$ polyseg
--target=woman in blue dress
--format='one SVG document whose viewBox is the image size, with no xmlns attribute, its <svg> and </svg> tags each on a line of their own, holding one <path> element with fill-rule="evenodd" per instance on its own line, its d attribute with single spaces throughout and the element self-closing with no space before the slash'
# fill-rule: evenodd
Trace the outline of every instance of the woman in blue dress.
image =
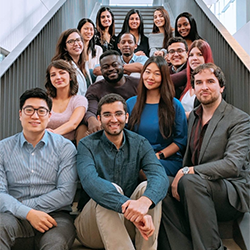
<svg viewBox="0 0 250 250">
<path fill-rule="evenodd" d="M 158 56 L 149 58 L 145 64 L 142 72 L 140 82 L 138 88 L 138 95 L 127 100 L 128 112 L 130 116 L 128 124 L 128 129 L 132 130 L 148 139 L 154 150 L 156 156 L 164 167 L 167 174 L 168 175 L 173 177 L 182 166 L 182 160 L 185 150 L 187 142 L 187 122 L 184 109 L 179 101 L 174 96 L 174 86 L 171 80 L 167 64 L 163 57 Z"/>
</svg>

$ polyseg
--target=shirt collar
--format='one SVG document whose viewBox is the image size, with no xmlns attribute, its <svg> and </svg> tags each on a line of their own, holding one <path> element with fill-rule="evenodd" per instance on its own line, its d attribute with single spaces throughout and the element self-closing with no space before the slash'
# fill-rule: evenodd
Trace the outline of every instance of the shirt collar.
<svg viewBox="0 0 250 250">
<path fill-rule="evenodd" d="M 106 137 L 104 130 L 103 131 L 103 132 L 101 136 L 101 141 L 108 146 L 109 146 L 110 150 L 114 150 L 113 149 L 117 150 L 116 146 Z M 123 129 L 123 142 L 120 148 L 119 149 L 119 150 L 123 150 L 123 148 L 126 142 L 126 137 Z"/>
<path fill-rule="evenodd" d="M 185 63 L 181 65 L 181 66 L 177 68 L 177 69 L 176 71 L 173 65 L 172 67 L 172 71 L 175 73 L 177 73 L 181 71 L 186 68 L 186 61 Z"/>
<path fill-rule="evenodd" d="M 136 61 L 136 57 L 137 57 L 133 52 L 133 55 L 128 64 L 133 63 Z M 121 57 L 121 61 L 124 63 L 122 64 L 127 64 L 124 60 L 122 54 Z"/>
<path fill-rule="evenodd" d="M 195 116 L 201 119 L 203 111 L 202 106 L 203 105 L 199 105 L 197 108 L 197 109 L 194 110 L 194 114 L 197 115 Z"/>
<path fill-rule="evenodd" d="M 46 129 L 45 132 L 42 138 L 37 144 L 37 145 L 42 142 L 45 146 L 46 145 L 48 144 L 48 133 Z M 23 147 L 25 143 L 29 143 L 25 138 L 23 132 L 23 130 L 20 135 L 20 141 L 21 147 Z"/>
</svg>

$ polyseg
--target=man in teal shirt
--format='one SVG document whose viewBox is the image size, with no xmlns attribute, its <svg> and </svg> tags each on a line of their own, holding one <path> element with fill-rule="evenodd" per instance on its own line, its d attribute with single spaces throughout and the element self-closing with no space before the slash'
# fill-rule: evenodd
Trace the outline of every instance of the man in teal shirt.
<svg viewBox="0 0 250 250">
<path fill-rule="evenodd" d="M 127 107 L 124 99 L 120 96 L 116 94 L 108 94 L 101 99 L 98 105 L 98 119 L 101 123 L 103 130 L 82 139 L 78 145 L 77 168 L 82 185 L 84 189 L 91 199 L 87 203 L 78 217 L 75 222 L 78 238 L 85 246 L 93 248 L 118 249 L 157 249 L 157 237 L 161 215 L 161 200 L 165 197 L 168 186 L 168 179 L 162 166 L 159 162 L 149 142 L 143 137 L 133 132 L 123 129 L 128 119 Z M 142 171 L 146 174 L 147 181 L 139 183 L 139 172 Z M 131 241 L 135 240 L 135 247 Z"/>
</svg>

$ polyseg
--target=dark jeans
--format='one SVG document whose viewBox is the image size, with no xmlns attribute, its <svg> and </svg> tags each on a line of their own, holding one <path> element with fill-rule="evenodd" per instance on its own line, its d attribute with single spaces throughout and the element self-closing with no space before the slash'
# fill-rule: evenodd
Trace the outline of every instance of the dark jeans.
<svg viewBox="0 0 250 250">
<path fill-rule="evenodd" d="M 57 226 L 49 230 L 44 233 L 41 233 L 32 227 L 30 223 L 26 220 L 19 219 L 12 215 L 7 213 L 0 213 L 0 250 L 15 249 L 19 249 L 32 250 L 36 249 L 51 250 L 63 250 L 70 249 L 74 241 L 76 235 L 73 220 L 70 215 L 66 212 L 53 212 L 49 214 L 57 221 Z"/>
</svg>

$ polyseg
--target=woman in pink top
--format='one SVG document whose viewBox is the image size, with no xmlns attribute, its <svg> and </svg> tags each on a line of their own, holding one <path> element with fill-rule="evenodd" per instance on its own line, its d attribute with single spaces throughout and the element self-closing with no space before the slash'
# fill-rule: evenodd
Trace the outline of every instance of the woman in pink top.
<svg viewBox="0 0 250 250">
<path fill-rule="evenodd" d="M 52 114 L 49 122 L 47 128 L 50 131 L 55 133 L 60 134 L 67 138 L 73 142 L 75 141 L 75 131 L 79 124 L 82 120 L 85 114 L 88 107 L 88 103 L 87 99 L 83 96 L 77 95 L 78 87 L 75 69 L 73 67 L 69 62 L 59 59 L 61 60 L 52 61 L 48 67 L 46 71 L 46 81 L 45 86 L 49 95 L 52 99 L 53 103 L 52 108 Z"/>
</svg>

